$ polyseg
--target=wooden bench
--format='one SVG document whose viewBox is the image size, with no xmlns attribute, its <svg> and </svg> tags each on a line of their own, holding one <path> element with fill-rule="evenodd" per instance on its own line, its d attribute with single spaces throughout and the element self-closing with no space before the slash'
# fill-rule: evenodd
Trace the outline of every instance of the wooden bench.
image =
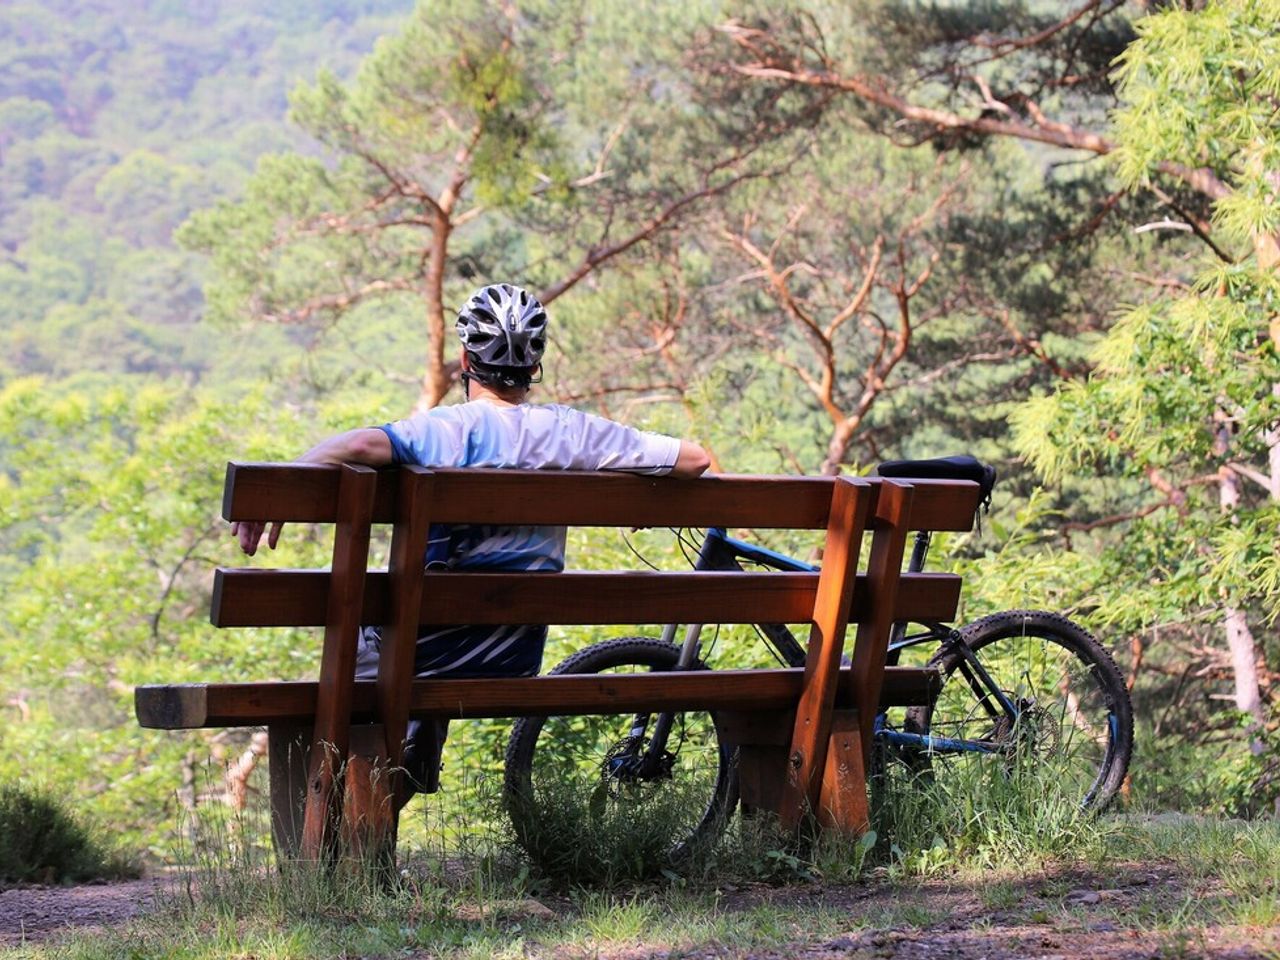
<svg viewBox="0 0 1280 960">
<path fill-rule="evenodd" d="M 391 800 L 409 717 L 474 718 L 698 709 L 724 712 L 726 733 L 740 744 L 743 801 L 775 811 L 788 826 L 815 814 L 819 825 L 860 832 L 868 822 L 866 776 L 875 707 L 926 702 L 937 680 L 930 671 L 884 667 L 891 624 L 900 619 L 949 620 L 959 602 L 960 578 L 943 574 L 901 574 L 908 530 L 969 530 L 978 504 L 978 486 L 964 481 L 720 476 L 691 480 L 561 472 L 430 470 L 413 466 L 380 471 L 360 466 L 231 463 L 227 469 L 223 518 L 334 524 L 330 570 L 217 569 L 211 617 L 217 627 L 323 627 L 320 675 L 317 681 L 155 685 L 136 688 L 136 712 L 142 726 L 167 729 L 266 725 L 271 743 L 273 830 L 278 848 L 310 859 L 331 856 L 342 840 L 362 851 L 393 852 L 397 818 Z M 465 680 L 418 680 L 412 673 L 419 624 L 660 624 L 669 623 L 812 623 L 805 668 Z M 680 526 L 827 530 L 821 573 L 663 572 L 466 573 L 423 570 L 429 524 L 442 522 L 643 527 Z M 354 681 L 357 631 L 362 623 L 385 626 L 377 681 Z M 284 749 L 301 725 L 310 746 L 304 792 L 291 783 Z M 389 570 L 368 570 L 371 525 L 392 524 Z M 846 625 L 858 625 L 848 667 L 841 667 Z M 865 571 L 858 572 L 866 532 L 871 536 Z M 759 721 L 783 710 L 788 726 Z"/>
</svg>

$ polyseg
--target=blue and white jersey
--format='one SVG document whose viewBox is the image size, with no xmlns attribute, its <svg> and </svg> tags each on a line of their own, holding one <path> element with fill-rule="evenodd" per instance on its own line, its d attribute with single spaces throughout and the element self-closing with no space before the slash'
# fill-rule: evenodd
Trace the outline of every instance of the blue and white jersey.
<svg viewBox="0 0 1280 960">
<path fill-rule="evenodd" d="M 482 399 L 460 405 L 436 408 L 381 427 L 391 442 L 394 463 L 439 467 L 516 469 L 607 470 L 647 474 L 668 474 L 679 456 L 679 439 L 645 432 L 559 404 L 502 406 Z M 538 673 L 546 636 L 546 626 L 517 625 L 493 627 L 426 627 L 417 644 L 415 672 L 419 676 L 518 676 Z M 432 525 L 426 563 L 461 570 L 561 571 L 564 566 L 566 530 L 561 526 Z M 380 641 L 376 628 L 364 628 L 359 645 L 357 677 L 375 677 Z"/>
</svg>

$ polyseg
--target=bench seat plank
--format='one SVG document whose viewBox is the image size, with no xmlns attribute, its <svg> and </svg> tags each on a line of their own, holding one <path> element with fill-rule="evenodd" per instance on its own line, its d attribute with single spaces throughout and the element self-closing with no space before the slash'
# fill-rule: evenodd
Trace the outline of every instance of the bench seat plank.
<svg viewBox="0 0 1280 960">
<path fill-rule="evenodd" d="M 411 688 L 410 713 L 470 718 L 700 708 L 758 710 L 793 708 L 803 683 L 803 668 L 596 675 L 568 675 L 476 680 L 415 680 Z M 269 682 L 156 685 L 140 686 L 135 689 L 135 710 L 141 726 L 154 729 L 189 729 L 230 726 L 254 726 L 311 719 L 316 709 L 318 685 L 315 681 L 273 681 Z M 886 667 L 881 701 L 884 706 L 926 704 L 940 687 L 940 676 L 932 669 Z M 355 681 L 353 688 L 353 722 L 367 723 L 375 720 L 375 681 Z M 838 696 L 836 706 L 843 706 L 843 696 Z"/>
<path fill-rule="evenodd" d="M 433 469 L 433 523 L 560 524 L 582 526 L 711 526 L 792 529 L 825 529 L 835 478 L 715 475 L 694 480 L 548 471 L 463 470 Z M 337 503 L 337 469 L 326 465 L 233 462 L 228 465 L 222 516 L 228 520 L 272 520 L 321 523 L 333 521 Z M 969 531 L 980 495 L 976 484 L 965 481 L 930 480 L 916 495 L 910 522 L 913 529 Z M 372 519 L 382 524 L 395 521 L 399 475 L 395 470 L 380 472 Z M 862 482 L 878 485 L 880 478 L 862 478 Z M 513 496 L 512 476 L 519 477 Z"/>
<path fill-rule="evenodd" d="M 561 624 L 645 624 L 677 622 L 764 623 L 803 623 L 811 620 L 818 580 L 815 573 L 670 572 L 666 573 L 573 572 L 556 574 L 498 573 L 425 573 L 421 623 L 507 624 L 514 622 Z M 246 568 L 217 569 L 210 619 L 218 627 L 321 626 L 329 588 L 329 574 L 323 570 L 261 570 Z M 957 611 L 962 579 L 948 573 L 903 574 L 893 617 L 899 620 L 949 621 Z M 386 623 L 390 617 L 388 574 L 383 571 L 367 574 L 361 623 Z M 866 575 L 859 575 L 849 621 L 862 622 L 869 613 Z"/>
</svg>

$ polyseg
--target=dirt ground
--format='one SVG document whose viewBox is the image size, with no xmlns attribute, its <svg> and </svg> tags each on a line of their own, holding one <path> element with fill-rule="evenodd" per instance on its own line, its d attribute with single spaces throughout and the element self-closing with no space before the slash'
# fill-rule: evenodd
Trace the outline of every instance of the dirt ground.
<svg viewBox="0 0 1280 960">
<path fill-rule="evenodd" d="M 73 886 L 21 886 L 0 891 L 0 948 L 45 941 L 52 934 L 66 930 L 81 930 L 117 926 L 156 906 L 158 894 L 167 888 L 165 881 L 158 879 L 142 879 L 119 882 L 96 883 Z"/>
<path fill-rule="evenodd" d="M 1280 960 L 1280 929 L 1213 925 L 1215 891 L 1193 889 L 1170 867 L 1132 866 L 1096 874 L 1081 872 L 995 884 L 935 883 L 892 887 L 882 884 L 851 886 L 798 885 L 730 890 L 722 896 L 722 911 L 749 911 L 766 904 L 796 908 L 802 918 L 806 908 L 849 913 L 848 932 L 751 949 L 715 943 L 681 946 L 599 944 L 580 956 L 618 960 L 737 958 L 741 960 L 873 960 L 892 957 L 907 960 L 1013 960 L 1017 958 L 1172 960 L 1195 958 Z M 65 887 L 26 887 L 0 891 L 0 949 L 41 942 L 60 933 L 115 926 L 156 907 L 158 896 L 177 891 L 172 880 L 145 879 L 126 882 Z M 577 957 L 580 952 L 527 942 L 529 957 Z M 573 913 L 569 901 L 534 904 L 541 917 Z M 1174 916 L 1185 916 L 1185 923 L 1172 923 Z"/>
</svg>

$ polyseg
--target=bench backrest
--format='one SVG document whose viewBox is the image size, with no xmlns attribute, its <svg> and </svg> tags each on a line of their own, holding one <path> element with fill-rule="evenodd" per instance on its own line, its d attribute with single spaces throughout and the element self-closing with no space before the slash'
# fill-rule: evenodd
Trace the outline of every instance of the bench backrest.
<svg viewBox="0 0 1280 960">
<path fill-rule="evenodd" d="M 342 529 L 382 523 L 395 525 L 391 571 L 351 571 L 338 564 L 331 570 L 268 570 L 257 568 L 218 568 L 210 619 L 217 626 L 322 626 L 328 623 L 330 593 L 341 580 L 361 578 L 357 620 L 365 625 L 393 623 L 393 580 L 398 554 L 425 540 L 428 524 L 439 522 L 603 526 L 714 526 L 786 529 L 828 528 L 835 478 L 721 476 L 689 480 L 562 472 L 434 470 L 419 468 L 355 474 L 345 483 L 367 487 L 344 519 L 338 494 L 345 474 L 337 467 L 232 463 L 228 469 L 223 515 L 227 520 L 277 520 L 338 524 L 334 553 L 367 553 L 366 540 Z M 454 573 L 421 571 L 424 548 L 410 553 L 413 572 L 421 582 L 418 623 L 470 623 L 625 624 L 687 622 L 728 623 L 803 622 L 811 620 L 820 573 L 615 572 L 566 572 L 551 580 L 522 573 Z M 855 516 L 855 530 L 968 530 L 977 504 L 976 485 L 954 481 L 914 481 L 909 505 L 894 516 L 883 516 L 875 509 L 883 479 L 841 480 L 860 491 L 862 513 Z M 902 574 L 893 618 L 948 619 L 958 603 L 960 578 L 945 574 Z M 859 575 L 848 622 L 863 622 L 870 614 L 868 573 Z"/>
<path fill-rule="evenodd" d="M 790 685 L 796 711 L 790 757 L 796 770 L 791 819 L 818 796 L 838 687 L 848 702 L 863 705 L 854 736 L 858 758 L 866 757 L 875 705 L 879 704 L 888 634 L 895 619 L 948 620 L 955 614 L 960 578 L 943 574 L 900 574 L 909 530 L 968 530 L 980 496 L 976 484 L 958 481 L 716 476 L 693 480 L 560 472 L 399 469 L 234 463 L 228 469 L 223 511 L 225 519 L 334 523 L 333 559 L 330 571 L 219 569 L 211 619 L 220 626 L 324 626 L 325 633 L 315 712 L 314 741 L 333 745 L 345 757 L 354 702 L 355 639 L 359 625 L 378 624 L 385 627 L 372 713 L 385 725 L 385 761 L 397 764 L 407 718 L 423 709 L 412 674 L 415 642 L 420 624 L 811 623 L 808 657 L 797 695 Z M 508 525 L 664 526 L 826 529 L 821 573 L 676 572 L 456 573 L 423 571 L 428 531 L 432 523 L 488 523 Z M 619 686 L 657 708 L 708 702 L 708 679 L 684 676 L 591 687 L 590 678 L 565 677 L 452 683 L 449 701 L 459 715 L 468 715 L 468 690 L 489 705 L 511 707 L 507 714 L 615 711 Z M 721 681 L 715 704 L 749 710 L 761 693 L 759 677 Z M 368 571 L 370 529 L 376 522 L 393 525 L 389 570 Z M 846 625 L 858 624 L 850 668 L 840 669 Z M 864 572 L 858 570 L 866 531 L 873 534 Z"/>
</svg>

